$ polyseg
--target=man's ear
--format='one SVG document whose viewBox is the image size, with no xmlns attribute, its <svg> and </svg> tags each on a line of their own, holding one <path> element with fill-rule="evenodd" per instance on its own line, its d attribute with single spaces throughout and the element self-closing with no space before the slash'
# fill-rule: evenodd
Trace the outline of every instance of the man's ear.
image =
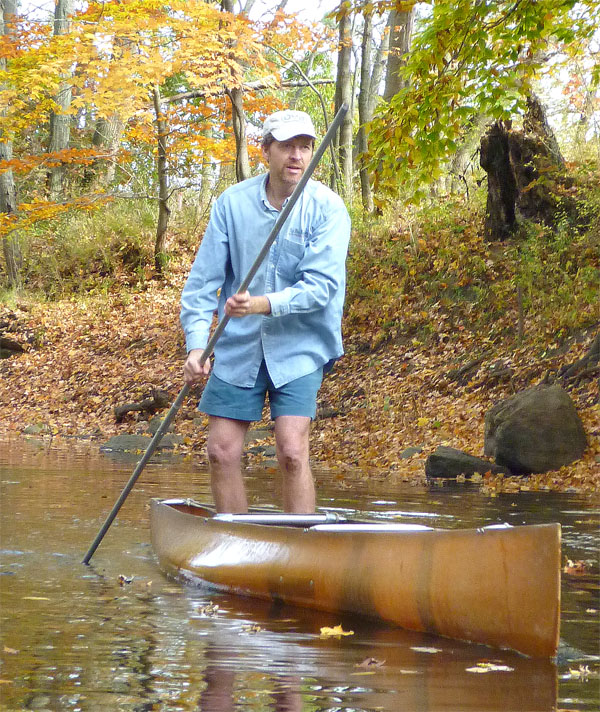
<svg viewBox="0 0 600 712">
<path fill-rule="evenodd" d="M 265 147 L 264 144 L 261 148 L 262 155 L 265 162 L 268 166 L 269 162 L 270 146 Z"/>
</svg>

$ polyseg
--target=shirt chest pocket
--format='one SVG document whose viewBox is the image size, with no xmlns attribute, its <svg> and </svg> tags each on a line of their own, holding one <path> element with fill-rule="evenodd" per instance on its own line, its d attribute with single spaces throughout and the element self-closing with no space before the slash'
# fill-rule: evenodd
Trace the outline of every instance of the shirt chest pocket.
<svg viewBox="0 0 600 712">
<path fill-rule="evenodd" d="M 301 237 L 298 236 L 294 239 L 284 238 L 281 242 L 279 256 L 277 264 L 277 272 L 285 279 L 293 283 L 298 279 L 298 265 L 305 253 L 305 244 Z"/>
</svg>

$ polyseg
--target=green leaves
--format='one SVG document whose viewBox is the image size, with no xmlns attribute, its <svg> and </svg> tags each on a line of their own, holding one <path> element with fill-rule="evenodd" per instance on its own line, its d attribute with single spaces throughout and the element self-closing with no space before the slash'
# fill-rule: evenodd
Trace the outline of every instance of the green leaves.
<svg viewBox="0 0 600 712">
<path fill-rule="evenodd" d="M 575 3 L 571 0 L 524 0 L 520 2 L 476 2 L 461 0 L 454 3 L 440 2 L 434 4 L 432 14 L 423 20 L 416 34 L 412 50 L 401 73 L 408 86 L 381 107 L 370 128 L 371 154 L 370 165 L 381 202 L 398 194 L 399 190 L 414 196 L 436 176 L 465 133 L 467 121 L 477 114 L 484 114 L 496 119 L 508 118 L 521 110 L 532 81 L 551 68 L 544 63 L 552 50 L 554 70 L 559 59 L 566 61 L 573 42 L 588 36 L 598 24 L 600 11 L 593 0 L 577 3 L 578 14 L 574 15 Z M 598 82 L 600 70 L 592 74 Z"/>
</svg>

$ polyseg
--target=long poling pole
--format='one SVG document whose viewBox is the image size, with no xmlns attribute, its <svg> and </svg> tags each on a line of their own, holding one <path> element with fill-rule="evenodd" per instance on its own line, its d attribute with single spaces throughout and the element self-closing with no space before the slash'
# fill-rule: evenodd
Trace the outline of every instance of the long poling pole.
<svg viewBox="0 0 600 712">
<path fill-rule="evenodd" d="M 238 293 L 246 292 L 248 288 L 291 212 L 294 206 L 324 153 L 333 139 L 348 110 L 348 105 L 343 103 L 323 139 L 314 154 L 307 168 L 278 217 L 269 235 L 250 269 L 240 285 Z M 190 386 L 185 384 L 157 430 L 127 483 L 83 559 L 83 564 L 88 564 L 143 470 L 166 432 L 189 391 Z M 208 342 L 202 354 L 200 362 L 202 366 L 212 354 L 216 343 L 231 317 L 224 315 Z"/>
</svg>

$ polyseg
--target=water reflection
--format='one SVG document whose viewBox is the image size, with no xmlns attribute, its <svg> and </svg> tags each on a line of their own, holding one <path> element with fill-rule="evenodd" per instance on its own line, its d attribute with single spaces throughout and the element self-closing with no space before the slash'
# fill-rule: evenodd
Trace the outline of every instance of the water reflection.
<svg viewBox="0 0 600 712">
<path fill-rule="evenodd" d="M 384 627 L 344 621 L 344 630 L 351 624 L 355 628 L 353 641 L 323 640 L 314 635 L 297 637 L 298 630 L 307 622 L 295 622 L 296 638 L 277 630 L 290 614 L 290 608 L 283 608 L 277 616 L 245 601 L 245 616 L 270 626 L 251 636 L 241 634 L 232 629 L 214 636 L 205 649 L 204 689 L 198 708 L 206 712 L 228 712 L 241 709 L 258 709 L 279 712 L 331 709 L 328 705 L 339 704 L 335 709 L 362 710 L 392 710 L 403 709 L 425 712 L 472 710 L 489 712 L 526 709 L 530 712 L 548 712 L 557 708 L 557 673 L 555 665 L 547 660 L 531 660 L 514 654 Z M 252 707 L 252 700 L 262 696 L 262 707 Z M 316 623 L 324 623 L 317 613 L 311 613 Z M 261 671 L 259 685 L 256 678 L 257 670 Z"/>
<path fill-rule="evenodd" d="M 215 594 L 166 580 L 159 572 L 150 549 L 146 506 L 151 496 L 209 498 L 208 478 L 189 464 L 149 465 L 88 567 L 80 561 L 131 472 L 132 467 L 74 447 L 67 450 L 0 442 L 0 708 L 8 710 L 127 710 L 285 712 L 408 710 L 435 712 L 515 710 L 524 712 L 597 709 L 599 701 L 597 672 L 598 632 L 598 568 L 586 578 L 563 581 L 562 636 L 581 659 L 555 663 L 527 659 L 511 653 L 422 635 L 357 620 Z M 568 558 L 598 560 L 598 503 L 582 497 L 534 493 L 489 498 L 472 489 L 394 487 L 384 481 L 348 480 L 349 489 L 340 490 L 334 477 L 319 473 L 320 507 L 444 526 L 480 525 L 502 521 L 529 523 L 560 520 L 563 525 L 564 553 Z M 250 472 L 249 491 L 263 503 L 278 501 L 273 477 Z M 320 627 L 341 624 L 355 635 L 340 639 L 321 639 Z M 568 674 L 581 665 L 589 667 L 592 676 L 581 680 Z"/>
</svg>

